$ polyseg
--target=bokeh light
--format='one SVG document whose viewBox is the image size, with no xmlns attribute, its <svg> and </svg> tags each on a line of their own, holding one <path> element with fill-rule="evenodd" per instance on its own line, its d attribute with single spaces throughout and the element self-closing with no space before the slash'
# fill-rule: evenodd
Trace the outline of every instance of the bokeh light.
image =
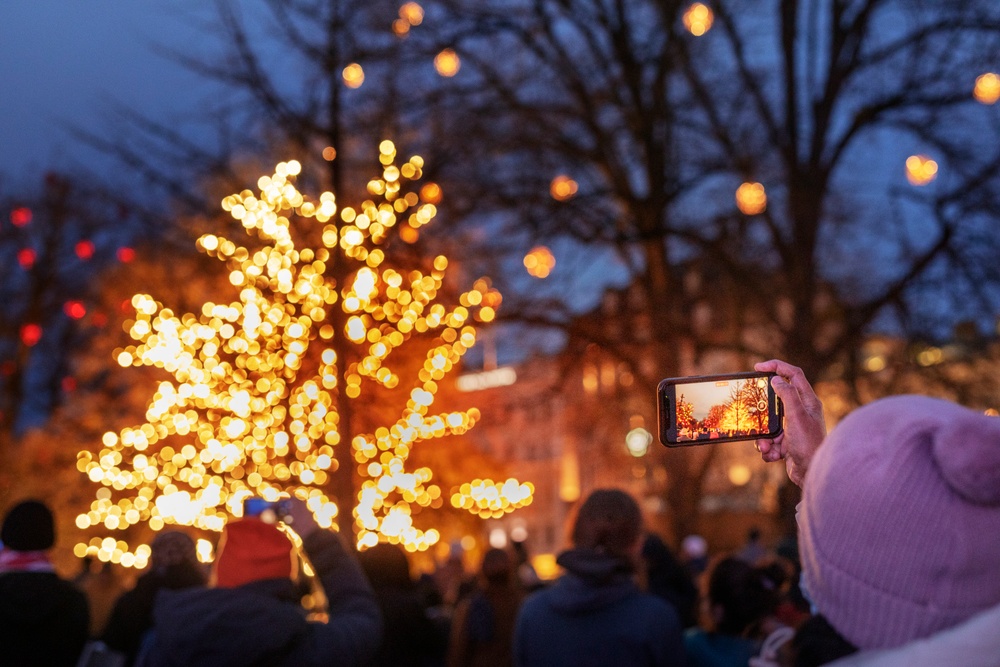
<svg viewBox="0 0 1000 667">
<path fill-rule="evenodd" d="M 544 246 L 535 246 L 524 258 L 523 263 L 528 273 L 534 277 L 539 278 L 545 278 L 549 276 L 556 263 L 554 256 L 548 248 Z"/>
<path fill-rule="evenodd" d="M 702 36 L 711 28 L 714 21 L 714 15 L 711 9 L 707 6 L 699 2 L 689 6 L 682 16 L 682 20 L 685 27 L 693 36 Z"/>
<path fill-rule="evenodd" d="M 926 155 L 913 155 L 906 159 L 905 166 L 907 179 L 913 186 L 923 186 L 927 185 L 935 179 L 938 173 L 938 163 Z"/>
<path fill-rule="evenodd" d="M 550 195 L 558 201 L 566 201 L 572 198 L 578 192 L 578 183 L 567 175 L 558 175 L 550 182 Z"/>
<path fill-rule="evenodd" d="M 357 63 L 351 63 L 344 68 L 342 72 L 342 77 L 346 87 L 354 89 L 359 88 L 364 82 L 365 78 L 365 74 L 361 65 Z"/>
<path fill-rule="evenodd" d="M 414 191 L 423 171 L 423 159 L 416 155 L 399 164 L 394 143 L 384 140 L 378 148 L 382 172 L 367 183 L 370 197 L 357 206 L 339 207 L 332 192 L 310 199 L 294 186 L 302 165 L 294 160 L 277 164 L 273 174 L 258 179 L 258 192 L 246 190 L 222 199 L 221 206 L 257 241 L 246 247 L 220 235 L 206 234 L 197 241 L 198 249 L 226 264 L 237 300 L 204 303 L 199 312 L 176 314 L 149 295 L 137 294 L 127 304 L 136 314 L 125 324 L 134 344 L 113 352 L 120 366 L 153 366 L 170 378 L 159 382 L 148 404 L 145 423 L 105 433 L 97 449 L 78 452 L 77 468 L 99 487 L 89 508 L 75 519 L 79 529 L 123 530 L 143 522 L 155 531 L 172 524 L 219 532 L 231 517 L 241 517 L 243 501 L 252 496 L 271 501 L 292 495 L 304 501 L 321 527 L 331 528 L 342 510 L 327 494 L 332 475 L 338 474 L 338 448 L 348 447 L 361 481 L 353 512 L 360 548 L 390 540 L 412 551 L 427 549 L 441 540 L 437 529 L 419 529 L 412 515 L 446 503 L 429 467 L 408 468 L 410 451 L 422 441 L 464 434 L 481 419 L 478 408 L 439 412 L 433 409 L 439 385 L 477 340 L 476 322 L 492 322 L 503 298 L 481 277 L 451 307 L 437 302 L 449 263 L 443 254 L 429 259 L 427 268 L 404 271 L 387 265 L 384 247 L 394 230 L 417 230 L 433 221 L 437 208 Z M 405 403 L 397 418 L 368 433 L 342 433 L 336 408 L 335 391 L 363 401 L 374 388 L 401 389 Z M 506 512 L 529 503 L 534 488 L 511 479 L 495 488 L 478 479 L 468 509 L 481 516 Z M 109 537 L 77 546 L 78 551 L 139 568 L 147 562 L 140 549 Z M 416 378 L 400 376 L 393 352 L 421 333 L 432 339 Z M 294 239 L 292 220 L 318 225 L 322 245 L 300 248 Z M 346 281 L 337 282 L 327 272 L 335 252 L 352 268 Z M 344 330 L 335 331 L 328 321 L 333 307 L 347 315 Z M 330 339 L 354 347 L 349 361 L 342 360 Z"/>
<path fill-rule="evenodd" d="M 973 94 L 975 99 L 984 104 L 991 105 L 996 103 L 1000 98 L 1000 76 L 992 71 L 981 75 L 976 79 Z"/>
<path fill-rule="evenodd" d="M 746 215 L 757 215 L 762 213 L 766 210 L 767 200 L 765 188 L 761 183 L 753 182 L 745 182 L 737 188 L 735 196 L 737 206 L 740 211 Z"/>
<path fill-rule="evenodd" d="M 446 77 L 454 77 L 458 72 L 461 66 L 461 62 L 457 53 L 452 48 L 446 48 L 437 54 L 434 59 L 434 66 L 439 75 Z"/>
</svg>

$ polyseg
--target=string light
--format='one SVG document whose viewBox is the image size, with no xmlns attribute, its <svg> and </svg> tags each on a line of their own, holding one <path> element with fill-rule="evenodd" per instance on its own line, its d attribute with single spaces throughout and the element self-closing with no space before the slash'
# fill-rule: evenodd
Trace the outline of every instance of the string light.
<svg viewBox="0 0 1000 667">
<path fill-rule="evenodd" d="M 924 186 L 930 183 L 936 178 L 938 171 L 938 163 L 926 155 L 911 155 L 905 162 L 907 180 L 914 186 Z"/>
<path fill-rule="evenodd" d="M 349 447 L 362 480 L 354 509 L 359 547 L 392 540 L 411 550 L 424 550 L 441 540 L 437 530 L 416 528 L 412 515 L 420 508 L 440 508 L 442 492 L 429 468 L 407 469 L 411 449 L 422 441 L 466 433 L 481 417 L 478 409 L 438 412 L 433 409 L 438 385 L 476 342 L 475 322 L 491 322 L 503 298 L 485 279 L 478 279 L 453 308 L 437 303 L 449 259 L 437 255 L 427 271 L 388 268 L 382 247 L 394 229 L 417 229 L 431 222 L 437 209 L 405 186 L 422 177 L 423 161 L 418 155 L 397 166 L 395 145 L 385 140 L 379 147 L 382 174 L 368 182 L 370 198 L 357 207 L 339 207 L 330 191 L 310 200 L 293 185 L 302 165 L 295 161 L 279 163 L 272 175 L 259 178 L 257 193 L 247 190 L 225 197 L 220 206 L 264 245 L 254 251 L 220 235 L 206 234 L 197 241 L 198 249 L 226 264 L 239 299 L 228 303 L 207 302 L 195 313 L 176 314 L 148 295 L 136 294 L 129 303 L 136 316 L 126 324 L 134 345 L 113 352 L 120 366 L 156 366 L 172 379 L 160 381 L 147 406 L 145 423 L 104 434 L 99 449 L 79 451 L 77 469 L 100 487 L 90 508 L 75 519 L 79 529 L 125 530 L 143 522 L 155 531 L 171 523 L 219 532 L 230 517 L 240 517 L 244 499 L 255 495 L 269 501 L 292 495 L 306 502 L 321 527 L 331 528 L 341 510 L 324 492 L 332 474 L 353 474 L 338 470 L 336 447 Z M 403 390 L 408 398 L 397 419 L 366 434 L 341 433 L 334 392 L 357 400 L 372 386 Z M 142 568 L 148 560 L 148 548 L 107 537 L 76 545 L 76 553 Z M 435 337 L 416 378 L 407 380 L 393 370 L 393 353 L 418 333 Z M 510 479 L 499 488 L 500 505 L 475 501 L 467 508 L 481 515 L 530 503 L 533 488 Z M 322 246 L 298 248 L 293 238 L 291 219 L 314 223 L 321 230 Z M 334 252 L 356 267 L 340 285 L 326 273 Z M 329 341 L 341 336 L 359 351 L 345 367 Z M 332 308 L 340 308 L 347 316 L 345 330 L 335 332 L 327 322 Z"/>
<path fill-rule="evenodd" d="M 695 36 L 702 36 L 710 29 L 714 21 L 714 15 L 710 8 L 701 3 L 693 3 L 685 12 L 682 17 L 683 24 L 690 33 Z"/>
<path fill-rule="evenodd" d="M 766 209 L 767 200 L 765 188 L 762 184 L 755 182 L 745 182 L 738 187 L 735 197 L 737 206 L 741 212 L 747 215 L 757 215 L 763 213 Z"/>
</svg>

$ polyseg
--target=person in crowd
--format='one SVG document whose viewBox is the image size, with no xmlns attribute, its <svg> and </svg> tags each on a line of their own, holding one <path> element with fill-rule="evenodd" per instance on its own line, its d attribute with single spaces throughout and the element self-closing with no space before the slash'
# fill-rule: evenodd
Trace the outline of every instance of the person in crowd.
<svg viewBox="0 0 1000 667">
<path fill-rule="evenodd" d="M 123 585 L 115 570 L 115 566 L 110 562 L 102 562 L 96 572 L 91 571 L 86 577 L 74 582 L 79 589 L 83 591 L 88 600 L 90 620 L 89 635 L 92 638 L 100 637 L 105 628 L 113 607 L 123 590 Z"/>
<path fill-rule="evenodd" d="M 513 664 L 512 651 L 512 641 L 515 623 L 525 593 L 517 573 L 516 561 L 507 550 L 492 548 L 484 554 L 477 588 L 458 605 L 453 620 L 448 663 L 449 667 L 508 667 Z"/>
<path fill-rule="evenodd" d="M 155 599 L 160 590 L 178 590 L 194 587 L 203 587 L 207 582 L 207 574 L 202 564 L 197 561 L 195 541 L 186 533 L 179 530 L 166 530 L 157 534 L 151 545 L 149 570 L 140 576 L 131 590 L 124 593 L 116 601 L 101 639 L 108 647 L 123 654 L 126 666 L 134 663 L 144 636 L 152 626 L 152 615 Z"/>
<path fill-rule="evenodd" d="M 154 627 L 141 648 L 137 664 L 146 667 L 177 665 L 214 667 L 260 665 L 279 666 L 364 665 L 373 658 L 381 642 L 382 628 L 381 614 L 372 589 L 358 563 L 334 532 L 318 529 L 303 502 L 294 501 L 293 519 L 313 569 L 320 579 L 329 603 L 329 622 L 307 619 L 297 584 L 298 558 L 293 542 L 278 527 L 255 516 L 229 522 L 225 528 L 214 565 L 212 587 L 161 591 L 153 608 Z"/>
<path fill-rule="evenodd" d="M 747 538 L 743 547 L 737 552 L 736 557 L 746 562 L 751 565 L 755 565 L 771 554 L 762 542 L 761 530 L 756 526 L 752 526 L 747 533 Z"/>
<path fill-rule="evenodd" d="M 555 584 L 532 595 L 523 604 L 517 619 L 514 638 L 514 663 L 523 667 L 572 665 L 577 667 L 591 665 L 672 666 L 685 664 L 681 624 L 676 610 L 664 600 L 640 590 L 633 578 L 638 567 L 643 536 L 643 522 L 639 506 L 631 496 L 619 489 L 599 489 L 590 494 L 579 508 L 571 532 L 572 548 L 560 554 L 557 561 L 566 572 Z"/>
<path fill-rule="evenodd" d="M 406 666 L 421 667 L 442 666 L 445 661 L 448 627 L 430 615 L 425 594 L 411 577 L 410 566 L 405 550 L 398 545 L 379 543 L 358 555 L 362 567 L 372 585 L 383 617 L 384 637 L 380 648 L 372 664 L 381 667 Z"/>
<path fill-rule="evenodd" d="M 877 400 L 850 413 L 827 437 L 821 403 L 801 369 L 777 359 L 755 365 L 757 370 L 777 373 L 771 384 L 785 406 L 785 431 L 773 440 L 756 441 L 765 462 L 784 460 L 789 478 L 803 489 L 798 517 L 803 589 L 817 615 L 801 627 L 791 643 L 794 665 L 834 664 L 838 667 L 959 665 L 973 667 L 1000 666 L 1000 419 L 939 399 L 922 396 L 896 396 Z"/>
<path fill-rule="evenodd" d="M 678 612 L 683 628 L 693 627 L 697 624 L 698 590 L 688 570 L 682 565 L 668 545 L 656 533 L 647 533 L 643 542 L 641 554 L 645 570 L 645 587 L 647 591 L 669 602 Z"/>
<path fill-rule="evenodd" d="M 685 635 L 685 645 L 689 667 L 742 667 L 748 664 L 750 658 L 758 654 L 763 640 L 771 628 L 765 626 L 765 622 L 772 618 L 779 602 L 775 584 L 764 569 L 756 568 L 736 557 L 726 557 L 716 562 L 709 571 L 705 599 L 705 612 L 708 629 L 692 628 Z"/>
<path fill-rule="evenodd" d="M 0 535 L 0 664 L 14 667 L 44 665 L 48 666 L 75 665 L 88 638 L 89 614 L 86 596 L 72 584 L 57 575 L 47 553 L 55 544 L 54 517 L 49 508 L 41 501 L 27 500 L 13 506 L 4 518 Z"/>
<path fill-rule="evenodd" d="M 708 566 L 709 559 L 708 554 L 708 544 L 703 536 L 695 534 L 684 537 L 681 543 L 681 562 L 693 580 L 697 582 L 701 579 Z"/>
</svg>

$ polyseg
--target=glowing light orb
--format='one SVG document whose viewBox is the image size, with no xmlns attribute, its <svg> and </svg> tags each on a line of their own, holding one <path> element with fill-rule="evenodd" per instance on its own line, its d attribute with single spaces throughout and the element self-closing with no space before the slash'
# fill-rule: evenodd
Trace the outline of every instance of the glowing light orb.
<svg viewBox="0 0 1000 667">
<path fill-rule="evenodd" d="M 746 215 L 757 215 L 762 213 L 766 210 L 767 200 L 765 188 L 761 183 L 753 182 L 745 182 L 738 187 L 735 197 L 737 206 L 740 211 Z"/>
<path fill-rule="evenodd" d="M 711 28 L 714 21 L 714 15 L 710 8 L 701 3 L 694 3 L 683 13 L 682 20 L 685 27 L 693 36 L 702 36 Z"/>
<path fill-rule="evenodd" d="M 461 66 L 461 62 L 457 53 L 452 48 L 446 48 L 437 54 L 434 59 L 434 67 L 438 74 L 447 78 L 454 77 L 458 72 Z"/>
<path fill-rule="evenodd" d="M 977 77 L 973 91 L 973 95 L 976 100 L 984 104 L 991 105 L 996 103 L 1000 98 L 1000 76 L 992 72 L 988 72 Z"/>
<path fill-rule="evenodd" d="M 938 163 L 926 155 L 913 155 L 906 159 L 905 166 L 907 179 L 913 186 L 925 186 L 932 182 L 936 177 L 938 173 Z"/>
<path fill-rule="evenodd" d="M 555 257 L 547 247 L 543 246 L 537 246 L 530 251 L 524 258 L 523 263 L 528 273 L 534 277 L 543 279 L 549 276 L 556 263 Z"/>
<path fill-rule="evenodd" d="M 566 201 L 572 198 L 578 192 L 578 183 L 567 175 L 558 175 L 550 182 L 550 195 L 558 201 Z"/>
<path fill-rule="evenodd" d="M 360 87 L 364 82 L 365 78 L 365 74 L 361 65 L 357 63 L 351 63 L 344 68 L 342 72 L 342 77 L 345 85 L 349 88 L 355 89 Z"/>
</svg>

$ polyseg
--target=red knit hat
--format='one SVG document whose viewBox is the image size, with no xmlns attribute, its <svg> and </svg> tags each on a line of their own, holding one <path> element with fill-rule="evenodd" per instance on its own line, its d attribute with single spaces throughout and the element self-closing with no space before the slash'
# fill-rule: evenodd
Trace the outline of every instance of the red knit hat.
<svg viewBox="0 0 1000 667">
<path fill-rule="evenodd" d="M 277 527 L 255 518 L 247 518 L 239 521 L 230 522 L 226 527 L 219 545 L 219 553 L 215 562 L 216 587 L 232 588 L 256 581 L 278 578 L 293 579 L 298 568 L 292 543 Z"/>
</svg>

